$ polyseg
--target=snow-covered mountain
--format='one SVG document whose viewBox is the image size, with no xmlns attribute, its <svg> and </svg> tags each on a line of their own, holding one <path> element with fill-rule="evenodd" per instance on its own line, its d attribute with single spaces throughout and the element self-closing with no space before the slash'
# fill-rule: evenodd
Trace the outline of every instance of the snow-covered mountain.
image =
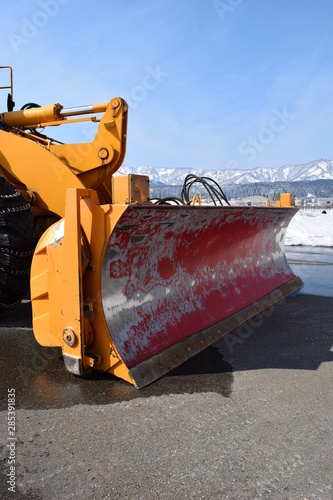
<svg viewBox="0 0 333 500">
<path fill-rule="evenodd" d="M 324 159 L 320 159 L 306 164 L 289 166 L 284 166 L 276 168 L 264 168 L 260 167 L 248 170 L 244 169 L 234 169 L 214 170 L 196 169 L 168 168 L 145 166 L 134 167 L 122 166 L 119 171 L 120 174 L 137 174 L 148 175 L 152 186 L 165 185 L 182 185 L 186 175 L 190 173 L 200 176 L 205 176 L 210 177 L 223 186 L 234 184 L 246 184 L 258 182 L 276 182 L 287 181 L 291 182 L 304 181 L 323 180 L 328 179 L 333 180 L 333 161 Z"/>
</svg>

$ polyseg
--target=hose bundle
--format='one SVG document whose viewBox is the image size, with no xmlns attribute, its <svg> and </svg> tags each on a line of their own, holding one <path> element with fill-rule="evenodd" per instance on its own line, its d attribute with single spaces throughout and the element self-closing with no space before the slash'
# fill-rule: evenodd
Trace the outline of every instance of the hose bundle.
<svg viewBox="0 0 333 500">
<path fill-rule="evenodd" d="M 223 205 L 224 203 L 230 206 L 230 204 L 227 198 L 220 185 L 214 180 L 208 177 L 201 177 L 194 174 L 188 174 L 185 178 L 181 193 L 181 197 L 154 198 L 150 200 L 157 205 L 167 204 L 186 205 L 191 202 L 190 191 L 191 187 L 195 184 L 198 184 L 204 187 L 214 205 Z"/>
</svg>

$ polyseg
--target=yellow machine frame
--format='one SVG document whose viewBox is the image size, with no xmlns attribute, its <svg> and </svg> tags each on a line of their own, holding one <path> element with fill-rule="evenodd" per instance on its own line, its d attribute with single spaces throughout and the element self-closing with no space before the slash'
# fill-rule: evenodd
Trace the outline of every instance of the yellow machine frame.
<svg viewBox="0 0 333 500">
<path fill-rule="evenodd" d="M 56 104 L 9 113 L 3 113 L 0 118 L 10 127 L 21 127 L 13 129 L 11 134 L 0 129 L 0 173 L 3 175 L 27 196 L 37 214 L 50 213 L 60 216 L 64 215 L 66 195 L 66 188 L 71 187 L 96 189 L 100 203 L 108 203 L 112 202 L 111 184 L 110 179 L 122 163 L 125 155 L 126 147 L 127 121 L 127 104 L 123 99 L 116 97 L 106 104 L 93 105 L 88 107 L 63 110 L 62 105 Z M 72 120 L 66 120 L 68 116 L 92 113 L 105 111 L 100 121 L 95 139 L 90 143 L 68 144 L 61 144 L 49 138 L 44 138 L 32 131 L 27 132 L 28 128 L 33 130 L 40 126 L 64 124 Z M 21 148 L 22 138 L 28 139 Z M 93 115 L 89 120 L 98 121 Z M 75 121 L 81 121 L 86 118 L 80 118 Z"/>
<path fill-rule="evenodd" d="M 53 233 L 47 232 L 41 239 L 36 249 L 32 265 L 31 298 L 34 303 L 34 314 L 33 323 L 36 339 L 42 346 L 61 346 L 67 370 L 79 375 L 89 368 L 98 366 L 99 370 L 106 371 L 133 383 L 127 369 L 118 356 L 107 328 L 102 306 L 100 284 L 101 268 L 106 245 L 110 234 L 119 218 L 126 209 L 127 205 L 100 205 L 95 191 L 84 189 L 68 189 L 67 193 L 65 219 L 53 225 Z M 63 268 L 63 273 L 54 275 L 48 270 L 59 267 Z M 89 290 L 90 297 L 83 297 L 83 281 L 85 290 Z M 100 357 L 94 353 L 110 352 L 109 356 Z M 80 293 L 72 293 L 79 289 Z M 93 335 L 93 330 L 99 334 Z"/>
</svg>

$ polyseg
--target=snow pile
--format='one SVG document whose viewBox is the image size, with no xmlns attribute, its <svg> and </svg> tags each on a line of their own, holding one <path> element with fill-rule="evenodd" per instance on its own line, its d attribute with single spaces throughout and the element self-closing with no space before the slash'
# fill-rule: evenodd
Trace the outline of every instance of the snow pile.
<svg viewBox="0 0 333 500">
<path fill-rule="evenodd" d="M 327 210 L 326 215 L 320 210 L 316 210 L 312 211 L 308 210 L 300 210 L 291 221 L 286 234 L 285 243 L 287 245 L 297 245 L 318 246 L 333 247 L 333 210 Z"/>
</svg>

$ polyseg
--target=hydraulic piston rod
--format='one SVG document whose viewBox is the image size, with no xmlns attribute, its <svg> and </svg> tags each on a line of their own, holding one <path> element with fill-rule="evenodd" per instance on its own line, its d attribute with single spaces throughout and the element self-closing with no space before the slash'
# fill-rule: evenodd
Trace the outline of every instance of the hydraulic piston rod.
<svg viewBox="0 0 333 500">
<path fill-rule="evenodd" d="M 107 103 L 102 103 L 100 104 L 96 104 L 77 107 L 69 108 L 65 108 L 60 111 L 59 114 L 60 117 L 66 117 L 75 116 L 94 113 L 98 113 L 105 112 L 107 107 Z"/>
</svg>

